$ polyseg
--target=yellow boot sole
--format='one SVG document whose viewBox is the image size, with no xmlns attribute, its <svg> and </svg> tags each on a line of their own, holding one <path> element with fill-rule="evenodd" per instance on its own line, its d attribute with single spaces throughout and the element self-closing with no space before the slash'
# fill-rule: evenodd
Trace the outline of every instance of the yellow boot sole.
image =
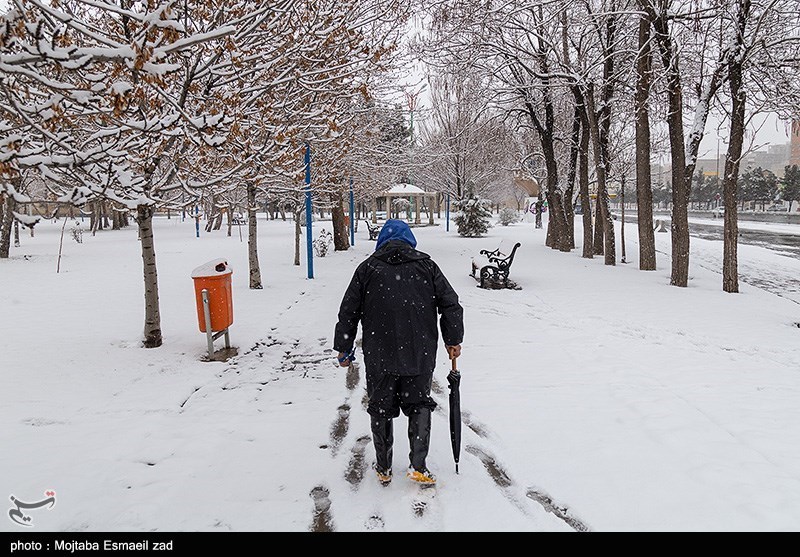
<svg viewBox="0 0 800 557">
<path fill-rule="evenodd" d="M 407 474 L 407 478 L 416 483 L 427 485 L 432 485 L 436 484 L 436 478 L 432 475 L 427 475 L 421 472 L 414 470 L 409 470 Z"/>
</svg>

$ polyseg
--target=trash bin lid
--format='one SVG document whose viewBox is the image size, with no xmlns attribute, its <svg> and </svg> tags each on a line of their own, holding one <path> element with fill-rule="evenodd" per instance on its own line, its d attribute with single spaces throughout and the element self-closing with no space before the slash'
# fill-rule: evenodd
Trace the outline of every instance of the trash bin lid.
<svg viewBox="0 0 800 557">
<path fill-rule="evenodd" d="M 232 269 L 225 258 L 219 258 L 210 261 L 199 266 L 192 271 L 191 275 L 192 279 L 197 278 L 221 276 L 232 273 Z"/>
</svg>

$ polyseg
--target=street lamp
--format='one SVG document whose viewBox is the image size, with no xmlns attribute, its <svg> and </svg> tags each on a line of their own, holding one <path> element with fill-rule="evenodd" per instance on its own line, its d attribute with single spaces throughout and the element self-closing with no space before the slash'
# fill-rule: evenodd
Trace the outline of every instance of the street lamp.
<svg viewBox="0 0 800 557">
<path fill-rule="evenodd" d="M 307 275 L 308 279 L 314 279 L 313 264 L 313 252 L 312 229 L 312 204 L 311 181 L 311 153 L 310 144 L 306 142 L 305 147 L 305 206 L 307 237 Z"/>
</svg>

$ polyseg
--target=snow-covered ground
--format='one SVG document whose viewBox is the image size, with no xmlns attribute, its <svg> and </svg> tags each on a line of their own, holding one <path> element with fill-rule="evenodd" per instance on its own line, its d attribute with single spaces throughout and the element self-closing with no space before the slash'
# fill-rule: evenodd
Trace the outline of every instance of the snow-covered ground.
<svg viewBox="0 0 800 557">
<path fill-rule="evenodd" d="M 788 235 L 800 235 L 800 225 L 792 224 L 753 221 L 741 219 L 737 219 L 739 229 L 756 230 Z M 689 223 L 701 224 L 723 228 L 724 222 L 724 218 L 702 218 L 689 216 Z M 670 220 L 670 216 L 656 216 L 655 218 Z"/>
<path fill-rule="evenodd" d="M 316 260 L 314 281 L 292 263 L 292 223 L 261 221 L 259 241 L 265 289 L 247 289 L 246 244 L 220 231 L 194 239 L 194 222 L 160 219 L 155 228 L 165 346 L 150 350 L 139 348 L 143 314 L 141 263 L 135 229 L 86 235 L 81 245 L 65 237 L 61 273 L 55 274 L 60 226 L 43 222 L 1 266 L 2 357 L 0 494 L 31 502 L 43 498 L 45 489 L 57 491 L 55 508 L 30 510 L 36 530 L 533 530 L 800 530 L 800 372 L 800 307 L 794 302 L 743 283 L 741 295 L 721 293 L 717 242 L 694 239 L 690 287 L 669 287 L 669 234 L 658 234 L 659 271 L 639 272 L 635 263 L 606 268 L 602 262 L 545 248 L 543 231 L 524 224 L 493 228 L 485 239 L 463 239 L 441 226 L 414 230 L 421 250 L 431 253 L 462 297 L 467 331 L 460 365 L 465 426 L 460 476 L 454 473 L 447 426 L 446 356 L 440 352 L 435 390 L 440 409 L 435 416 L 430 465 L 441 479 L 434 498 L 409 485 L 400 473 L 392 485 L 381 489 L 372 474 L 363 371 L 338 368 L 330 349 L 338 304 L 354 268 L 374 247 L 363 226 L 354 249 Z M 235 321 L 231 335 L 240 355 L 226 363 L 201 361 L 206 338 L 198 331 L 190 271 L 215 257 L 226 257 L 233 266 Z M 479 290 L 468 273 L 471 256 L 501 243 L 522 242 L 510 274 L 522 291 Z M 757 247 L 741 246 L 742 265 L 796 277 L 800 262 Z M 406 465 L 405 418 L 395 421 L 395 471 Z M 636 261 L 636 226 L 626 226 L 629 259 Z M 22 530 L 2 518 L 0 531 Z"/>
</svg>

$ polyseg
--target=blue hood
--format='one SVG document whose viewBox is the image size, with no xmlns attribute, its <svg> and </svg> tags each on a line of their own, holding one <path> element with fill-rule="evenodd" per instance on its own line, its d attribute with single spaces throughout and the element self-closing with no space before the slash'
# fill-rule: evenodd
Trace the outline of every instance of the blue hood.
<svg viewBox="0 0 800 557">
<path fill-rule="evenodd" d="M 388 242 L 392 240 L 401 240 L 409 244 L 412 248 L 416 247 L 417 243 L 416 239 L 407 223 L 400 220 L 388 219 L 382 228 L 377 241 L 376 251 Z"/>
</svg>

